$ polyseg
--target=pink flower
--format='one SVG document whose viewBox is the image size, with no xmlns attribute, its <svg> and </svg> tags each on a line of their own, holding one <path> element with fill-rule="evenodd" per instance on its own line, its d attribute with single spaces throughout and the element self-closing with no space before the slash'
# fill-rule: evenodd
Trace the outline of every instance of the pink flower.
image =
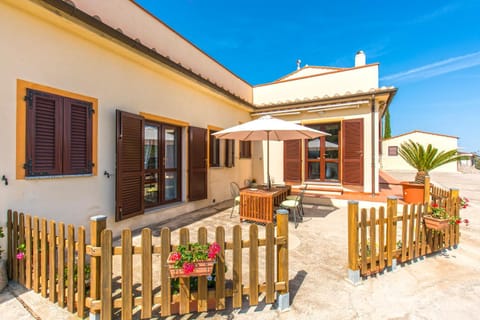
<svg viewBox="0 0 480 320">
<path fill-rule="evenodd" d="M 214 259 L 217 254 L 219 253 L 221 248 L 220 247 L 217 242 L 213 242 L 209 247 L 208 252 L 208 258 L 210 259 Z"/>
<path fill-rule="evenodd" d="M 186 262 L 183 265 L 183 270 L 185 274 L 189 274 L 193 272 L 195 268 L 195 264 L 194 263 Z"/>
<path fill-rule="evenodd" d="M 18 252 L 20 253 L 17 253 L 16 257 L 19 261 L 20 260 L 24 259 L 25 255 L 23 252 Z"/>
<path fill-rule="evenodd" d="M 171 254 L 170 259 L 172 261 L 177 261 L 181 259 L 181 253 L 177 252 L 175 252 Z"/>
<path fill-rule="evenodd" d="M 469 221 L 468 219 L 464 219 L 463 221 L 468 227 Z"/>
</svg>

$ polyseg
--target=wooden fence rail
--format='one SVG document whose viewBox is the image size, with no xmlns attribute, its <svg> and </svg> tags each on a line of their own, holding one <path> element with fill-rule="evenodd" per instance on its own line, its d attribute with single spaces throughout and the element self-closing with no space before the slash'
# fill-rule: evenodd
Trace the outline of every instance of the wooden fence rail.
<svg viewBox="0 0 480 320">
<path fill-rule="evenodd" d="M 427 213 L 430 205 L 405 205 L 399 212 L 396 198 L 389 198 L 386 207 L 366 209 L 359 209 L 358 202 L 354 201 L 349 202 L 348 217 L 348 228 L 349 232 L 348 247 L 348 267 L 350 271 L 358 271 L 361 277 L 381 272 L 396 263 L 403 263 L 458 244 L 460 233 L 458 224 L 452 224 L 443 232 L 436 231 L 426 228 L 423 222 L 423 215 Z M 450 198 L 439 203 L 446 209 L 450 216 L 459 217 L 459 205 L 458 190 L 451 189 Z"/>
<path fill-rule="evenodd" d="M 432 183 L 431 183 L 429 175 L 425 177 L 424 190 L 425 199 L 424 197 L 424 203 L 434 202 L 436 203 L 440 201 L 446 201 L 452 198 L 452 190 L 457 190 L 455 189 L 449 189 L 443 188 Z"/>
<path fill-rule="evenodd" d="M 215 282 L 206 277 L 170 279 L 166 257 L 179 245 L 191 243 L 189 228 L 182 228 L 179 232 L 179 244 L 172 244 L 172 234 L 168 228 L 161 229 L 160 239 L 152 237 L 152 230 L 146 228 L 141 231 L 139 242 L 132 235 L 131 230 L 122 230 L 119 246 L 115 245 L 111 230 L 106 229 L 105 220 L 94 218 L 90 226 L 90 244 L 86 243 L 84 228 L 74 226 L 38 218 L 9 210 L 7 214 L 8 236 L 8 261 L 10 278 L 29 288 L 81 317 L 88 311 L 92 314 L 100 313 L 101 319 L 111 319 L 114 314 L 120 313 L 122 319 L 130 319 L 139 309 L 141 319 L 149 319 L 155 313 L 163 317 L 175 314 L 185 314 L 194 311 L 221 310 L 226 308 L 226 298 L 231 299 L 233 308 L 241 308 L 247 299 L 250 306 L 257 305 L 262 296 L 267 304 L 275 302 L 276 294 L 288 293 L 288 215 L 278 215 L 276 236 L 274 224 L 267 224 L 264 231 L 265 236 L 260 239 L 258 225 L 250 225 L 248 238 L 242 239 L 242 228 L 237 224 L 233 229 L 232 241 L 226 241 L 224 227 L 217 227 L 214 234 L 209 235 L 205 227 L 198 228 L 197 241 L 205 244 L 211 238 L 220 245 L 221 249 L 215 265 Z M 25 257 L 21 260 L 16 259 L 20 244 L 25 244 Z M 177 288 L 174 283 L 178 283 L 178 292 L 172 292 Z"/>
</svg>

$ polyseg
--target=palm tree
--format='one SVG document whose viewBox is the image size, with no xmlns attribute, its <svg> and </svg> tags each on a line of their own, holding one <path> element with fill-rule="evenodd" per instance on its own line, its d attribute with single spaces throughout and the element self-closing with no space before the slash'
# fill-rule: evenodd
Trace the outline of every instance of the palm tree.
<svg viewBox="0 0 480 320">
<path fill-rule="evenodd" d="M 399 150 L 399 155 L 409 164 L 417 170 L 415 178 L 415 183 L 419 183 L 423 184 L 425 181 L 425 176 L 432 170 L 445 164 L 459 160 L 465 157 L 458 155 L 456 149 L 445 151 L 440 151 L 429 143 L 426 148 L 419 143 L 409 140 L 409 141 L 401 144 Z"/>
</svg>

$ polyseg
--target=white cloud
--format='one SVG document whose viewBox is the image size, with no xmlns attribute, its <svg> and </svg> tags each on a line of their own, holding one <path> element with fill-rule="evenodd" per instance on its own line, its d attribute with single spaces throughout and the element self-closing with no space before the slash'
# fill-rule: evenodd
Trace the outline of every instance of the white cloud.
<svg viewBox="0 0 480 320">
<path fill-rule="evenodd" d="M 382 81 L 392 81 L 417 80 L 429 78 L 448 73 L 460 70 L 474 67 L 480 65 L 480 51 L 478 51 L 473 53 L 450 58 L 405 71 L 390 75 L 381 78 Z"/>
<path fill-rule="evenodd" d="M 422 23 L 428 22 L 442 16 L 451 12 L 452 11 L 456 10 L 459 6 L 456 4 L 449 4 L 430 12 L 418 17 L 414 20 L 409 23 L 413 24 Z"/>
</svg>

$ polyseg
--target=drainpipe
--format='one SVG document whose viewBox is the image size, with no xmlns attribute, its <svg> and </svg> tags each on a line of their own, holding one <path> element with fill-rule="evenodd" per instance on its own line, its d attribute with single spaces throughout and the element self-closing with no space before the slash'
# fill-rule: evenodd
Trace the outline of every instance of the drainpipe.
<svg viewBox="0 0 480 320">
<path fill-rule="evenodd" d="M 375 184 L 376 180 L 375 173 L 375 151 L 376 149 L 375 144 L 376 146 L 375 139 L 375 94 L 372 94 L 371 103 L 371 185 L 372 183 L 371 191 L 372 197 L 375 197 Z"/>
</svg>

